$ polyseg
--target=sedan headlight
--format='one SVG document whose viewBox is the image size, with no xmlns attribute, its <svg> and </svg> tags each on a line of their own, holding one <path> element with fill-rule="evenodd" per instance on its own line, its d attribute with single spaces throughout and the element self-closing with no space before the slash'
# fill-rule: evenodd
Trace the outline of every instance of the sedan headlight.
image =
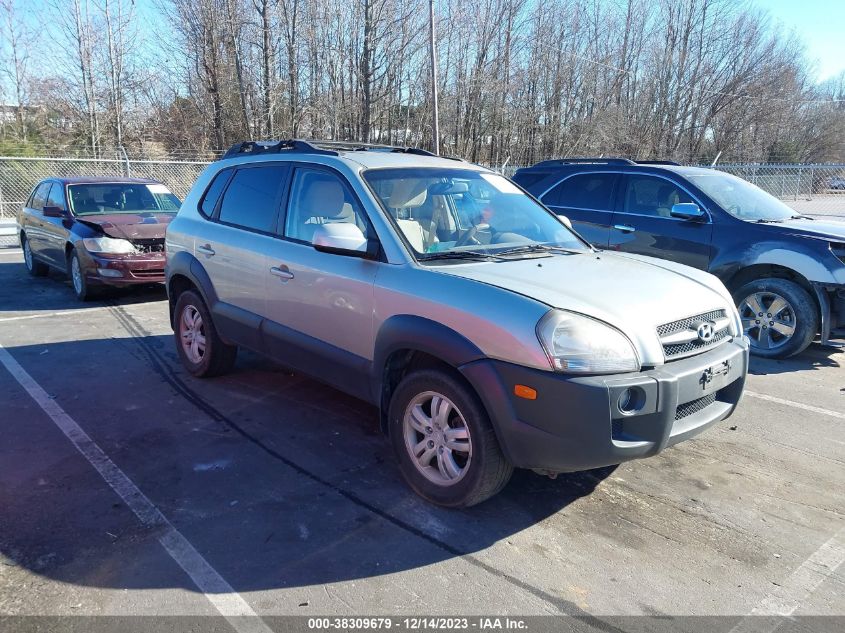
<svg viewBox="0 0 845 633">
<path fill-rule="evenodd" d="M 537 326 L 537 335 L 554 369 L 561 372 L 602 374 L 640 371 L 640 364 L 635 350 L 629 339 L 617 329 L 603 322 L 579 314 L 558 310 L 552 310 L 541 319 Z"/>
<path fill-rule="evenodd" d="M 127 240 L 107 237 L 99 237 L 97 238 L 87 238 L 82 240 L 85 247 L 89 252 L 98 253 L 127 254 L 138 252 L 133 244 Z"/>
</svg>

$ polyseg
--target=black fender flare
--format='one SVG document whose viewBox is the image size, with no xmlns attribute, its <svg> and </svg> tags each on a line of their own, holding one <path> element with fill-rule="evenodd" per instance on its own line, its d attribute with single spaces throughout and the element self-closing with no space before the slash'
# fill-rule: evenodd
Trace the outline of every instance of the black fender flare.
<svg viewBox="0 0 845 633">
<path fill-rule="evenodd" d="M 198 290 L 207 307 L 212 311 L 219 299 L 209 276 L 199 261 L 190 253 L 186 251 L 180 251 L 168 256 L 166 266 L 166 288 L 168 296 L 171 325 L 173 328 L 173 311 L 175 307 L 175 298 L 172 293 L 171 286 L 171 280 L 174 276 L 179 275 L 186 277 Z"/>
<path fill-rule="evenodd" d="M 382 405 L 383 386 L 387 361 L 394 352 L 404 350 L 423 352 L 459 370 L 462 365 L 485 358 L 484 354 L 475 344 L 453 329 L 437 321 L 414 315 L 395 315 L 383 322 L 378 332 L 375 340 L 373 362 L 373 402 Z"/>
</svg>

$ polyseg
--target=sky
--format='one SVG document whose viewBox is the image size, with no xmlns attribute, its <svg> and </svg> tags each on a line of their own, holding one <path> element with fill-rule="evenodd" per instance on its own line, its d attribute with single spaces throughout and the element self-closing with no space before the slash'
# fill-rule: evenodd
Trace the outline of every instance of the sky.
<svg viewBox="0 0 845 633">
<path fill-rule="evenodd" d="M 752 0 L 752 4 L 768 12 L 772 19 L 780 22 L 788 29 L 793 29 L 805 44 L 808 59 L 817 61 L 817 73 L 816 80 L 820 82 L 835 76 L 845 70 L 845 0 Z"/>
</svg>

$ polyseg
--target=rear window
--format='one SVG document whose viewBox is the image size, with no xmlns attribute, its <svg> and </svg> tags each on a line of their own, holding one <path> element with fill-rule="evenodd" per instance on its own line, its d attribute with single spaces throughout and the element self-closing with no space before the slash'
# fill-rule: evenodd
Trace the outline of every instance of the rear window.
<svg viewBox="0 0 845 633">
<path fill-rule="evenodd" d="M 548 172 L 526 172 L 522 173 L 514 174 L 513 181 L 525 189 L 530 191 L 531 187 L 549 176 Z"/>
<path fill-rule="evenodd" d="M 279 205 L 278 194 L 287 174 L 288 168 L 282 164 L 238 169 L 235 173 L 224 194 L 219 213 L 220 221 L 246 228 L 271 233 L 276 227 L 277 214 Z"/>
<path fill-rule="evenodd" d="M 580 174 L 572 176 L 563 181 L 542 197 L 547 205 L 579 209 L 608 211 L 612 210 L 612 198 L 616 175 L 607 173 L 594 173 L 590 174 Z"/>
</svg>

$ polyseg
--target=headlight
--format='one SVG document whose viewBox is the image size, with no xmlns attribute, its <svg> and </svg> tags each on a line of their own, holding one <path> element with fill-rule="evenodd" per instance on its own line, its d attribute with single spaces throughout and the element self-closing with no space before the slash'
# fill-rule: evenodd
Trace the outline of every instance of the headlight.
<svg viewBox="0 0 845 633">
<path fill-rule="evenodd" d="M 619 331 L 606 323 L 579 314 L 558 310 L 552 310 L 541 319 L 537 326 L 537 334 L 555 371 L 571 373 L 618 373 L 639 371 L 640 365 L 636 352 L 628 338 Z"/>
<path fill-rule="evenodd" d="M 121 254 L 136 253 L 137 251 L 133 244 L 127 240 L 107 237 L 100 237 L 96 238 L 87 238 L 82 240 L 85 247 L 89 252 L 98 253 L 108 253 Z"/>
</svg>

